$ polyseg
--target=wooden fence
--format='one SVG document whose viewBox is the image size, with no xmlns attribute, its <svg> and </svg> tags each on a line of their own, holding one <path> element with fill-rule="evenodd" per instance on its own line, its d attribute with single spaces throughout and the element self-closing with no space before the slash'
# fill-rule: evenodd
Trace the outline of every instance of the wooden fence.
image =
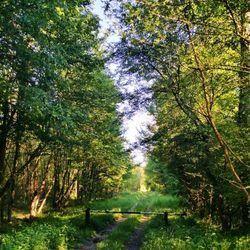
<svg viewBox="0 0 250 250">
<path fill-rule="evenodd" d="M 133 214 L 150 215 L 162 215 L 164 220 L 165 225 L 168 225 L 169 221 L 169 215 L 180 216 L 182 217 L 187 215 L 186 212 L 178 213 L 170 212 L 172 213 L 166 212 L 168 211 L 162 212 L 155 212 L 137 211 L 120 211 L 102 210 L 92 210 L 89 208 L 88 207 L 85 211 L 85 219 L 86 225 L 90 225 L 91 218 L 91 214 Z"/>
</svg>

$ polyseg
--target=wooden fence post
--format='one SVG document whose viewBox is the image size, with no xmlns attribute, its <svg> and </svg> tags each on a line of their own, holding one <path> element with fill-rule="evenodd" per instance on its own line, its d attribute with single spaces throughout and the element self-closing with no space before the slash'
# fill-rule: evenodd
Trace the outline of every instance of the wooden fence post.
<svg viewBox="0 0 250 250">
<path fill-rule="evenodd" d="M 166 227 L 168 224 L 168 212 L 166 210 L 164 213 L 164 220 Z"/>
<path fill-rule="evenodd" d="M 85 211 L 85 220 L 86 226 L 89 226 L 90 224 L 90 208 L 87 208 Z"/>
</svg>

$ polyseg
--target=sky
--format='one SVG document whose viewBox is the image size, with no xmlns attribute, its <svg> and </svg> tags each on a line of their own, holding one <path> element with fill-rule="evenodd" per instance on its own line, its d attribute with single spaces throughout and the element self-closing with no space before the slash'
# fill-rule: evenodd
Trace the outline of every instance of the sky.
<svg viewBox="0 0 250 250">
<path fill-rule="evenodd" d="M 122 135 L 125 140 L 125 144 L 124 145 L 126 149 L 132 149 L 131 155 L 134 163 L 138 165 L 145 166 L 146 164 L 146 153 L 144 147 L 139 145 L 140 137 L 141 133 L 148 133 L 148 127 L 155 123 L 154 118 L 144 107 L 139 108 L 136 112 L 130 117 L 123 116 L 122 132 L 123 130 Z M 101 34 L 106 33 L 111 26 L 115 34 L 110 34 L 107 40 L 108 43 L 117 42 L 119 41 L 119 37 L 118 32 L 116 33 L 115 29 L 114 20 L 106 16 L 104 13 L 103 3 L 99 0 L 94 0 L 92 5 L 92 9 L 94 13 L 100 18 Z M 120 91 L 132 93 L 137 90 L 137 86 L 131 79 L 131 83 L 122 89 L 120 86 Z M 129 101 L 128 100 L 118 105 L 118 111 L 122 113 L 127 111 L 131 109 Z M 115 76 L 116 65 L 109 66 L 110 73 Z M 135 145 L 136 144 L 138 145 L 135 149 L 132 145 Z"/>
</svg>

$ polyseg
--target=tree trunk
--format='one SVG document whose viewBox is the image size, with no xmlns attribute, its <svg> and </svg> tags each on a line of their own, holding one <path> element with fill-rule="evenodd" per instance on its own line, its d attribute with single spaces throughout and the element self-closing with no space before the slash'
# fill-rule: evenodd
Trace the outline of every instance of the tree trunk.
<svg viewBox="0 0 250 250">
<path fill-rule="evenodd" d="M 222 195 L 220 194 L 218 198 L 218 212 L 221 222 L 221 227 L 223 231 L 229 231 L 231 228 L 232 220 L 231 222 L 231 217 L 229 213 L 229 211 L 226 211 L 224 199 Z"/>
<path fill-rule="evenodd" d="M 0 128 L 0 166 L 0 185 L 3 183 L 5 175 L 5 168 L 6 170 L 5 161 L 7 147 L 7 143 L 8 131 L 9 130 L 8 125 L 8 119 L 9 113 L 8 102 L 5 102 L 3 105 L 3 117 L 2 124 Z"/>
<path fill-rule="evenodd" d="M 241 66 L 239 75 L 241 82 L 239 88 L 240 88 L 239 101 L 238 123 L 243 127 L 247 127 L 250 122 L 250 41 L 245 39 L 245 37 L 250 37 L 250 12 L 246 12 L 244 11 L 242 12 L 241 21 L 241 26 L 242 26 L 240 42 L 241 52 Z"/>
<path fill-rule="evenodd" d="M 11 180 L 10 191 L 9 190 L 8 205 L 7 218 L 8 222 L 10 222 L 12 217 L 12 210 L 14 201 L 15 191 L 15 182 L 14 175 Z"/>
<path fill-rule="evenodd" d="M 43 208 L 46 203 L 48 197 L 53 187 L 53 183 L 54 185 L 53 181 L 48 188 L 47 192 L 44 198 L 43 198 L 39 207 L 37 210 L 37 214 L 40 214 L 42 212 Z"/>
<path fill-rule="evenodd" d="M 46 186 L 46 182 L 48 179 L 49 170 L 51 159 L 49 159 L 46 167 L 45 170 L 42 182 L 39 188 L 37 185 L 37 176 L 34 176 L 35 180 L 35 186 L 36 190 L 34 192 L 34 196 L 31 202 L 30 209 L 30 217 L 36 217 L 38 213 L 40 213 L 41 212 L 43 207 L 45 204 L 47 198 L 52 188 L 53 184 L 49 186 L 47 193 L 46 191 L 45 197 L 42 201 L 39 207 L 39 204 L 41 197 L 45 192 Z"/>
<path fill-rule="evenodd" d="M 39 200 L 39 195 L 37 191 L 37 189 L 34 193 L 34 196 L 31 203 L 30 208 L 30 218 L 36 217 L 37 213 L 37 208 Z"/>
</svg>

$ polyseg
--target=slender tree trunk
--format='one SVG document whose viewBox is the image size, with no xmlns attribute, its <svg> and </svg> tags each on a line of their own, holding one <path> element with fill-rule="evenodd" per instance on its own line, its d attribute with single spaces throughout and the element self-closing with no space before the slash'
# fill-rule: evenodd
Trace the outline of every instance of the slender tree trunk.
<svg viewBox="0 0 250 250">
<path fill-rule="evenodd" d="M 64 187 L 64 192 L 62 193 L 60 193 L 60 195 L 57 200 L 56 203 L 56 209 L 59 209 L 66 205 L 67 205 L 68 202 L 70 198 L 71 194 L 74 189 L 75 183 L 78 177 L 79 171 L 76 172 L 78 173 L 76 173 L 68 184 L 68 185 Z"/>
<path fill-rule="evenodd" d="M 47 165 L 45 169 L 44 175 L 40 187 L 36 184 L 35 183 L 36 189 L 34 192 L 34 196 L 31 202 L 30 209 L 30 217 L 36 217 L 40 210 L 41 213 L 43 207 L 45 204 L 47 198 L 51 190 L 53 185 L 50 186 L 46 194 L 45 193 L 45 197 L 39 207 L 39 204 L 41 197 L 45 192 L 46 188 L 46 183 L 48 180 L 49 171 L 51 159 L 49 159 Z M 36 182 L 38 181 L 36 176 L 34 176 Z"/>
<path fill-rule="evenodd" d="M 5 208 L 4 210 L 5 202 L 5 196 L 4 196 L 0 198 L 0 222 L 1 224 L 4 220 L 4 216 Z"/>
<path fill-rule="evenodd" d="M 8 206 L 7 217 L 8 222 L 10 222 L 12 217 L 12 210 L 14 201 L 15 191 L 15 179 L 13 175 L 13 179 L 12 177 L 11 182 L 9 194 Z"/>
<path fill-rule="evenodd" d="M 54 180 L 53 195 L 53 208 L 56 209 L 57 205 L 57 201 L 60 190 L 60 179 L 59 166 L 56 165 L 58 164 L 54 164 Z"/>
<path fill-rule="evenodd" d="M 249 136 L 246 129 L 249 129 L 250 121 L 250 41 L 246 41 L 243 36 L 245 35 L 250 38 L 250 11 L 245 12 L 243 9 L 241 17 L 241 33 L 242 37 L 240 38 L 241 56 L 241 69 L 239 73 L 240 80 L 240 84 L 239 88 L 240 90 L 239 97 L 239 101 L 238 122 L 241 132 L 243 138 Z M 242 224 L 245 225 L 249 224 L 249 205 L 246 201 L 242 200 L 241 204 L 242 218 Z M 249 177 L 249 173 L 247 171 L 246 175 L 246 179 L 250 178 Z"/>
<path fill-rule="evenodd" d="M 250 11 L 247 12 L 243 11 L 241 17 L 241 36 L 240 40 L 241 54 L 241 69 L 239 74 L 241 82 L 239 88 L 240 86 L 239 103 L 238 122 L 242 127 L 246 127 L 249 125 L 250 121 L 250 40 L 247 41 L 244 37 L 250 37 Z"/>
<path fill-rule="evenodd" d="M 37 213 L 37 208 L 39 200 L 39 195 L 37 191 L 35 191 L 34 194 L 34 196 L 31 202 L 30 209 L 30 218 L 36 217 Z"/>
<path fill-rule="evenodd" d="M 3 183 L 5 175 L 5 168 L 6 170 L 5 161 L 7 147 L 7 143 L 8 131 L 9 130 L 8 125 L 8 119 L 9 113 L 8 102 L 5 102 L 3 106 L 3 119 L 2 124 L 0 128 L 0 166 L 0 187 L 2 183 Z"/>
<path fill-rule="evenodd" d="M 37 211 L 37 214 L 40 214 L 41 213 L 43 209 L 45 204 L 46 204 L 47 199 L 53 187 L 53 184 L 55 183 L 51 182 L 50 186 L 48 188 L 47 192 L 45 196 L 41 202 L 41 203 Z"/>
<path fill-rule="evenodd" d="M 231 218 L 228 211 L 226 211 L 224 199 L 222 195 L 220 194 L 218 198 L 218 212 L 221 222 L 221 226 L 223 231 L 229 231 L 231 228 Z"/>
</svg>

